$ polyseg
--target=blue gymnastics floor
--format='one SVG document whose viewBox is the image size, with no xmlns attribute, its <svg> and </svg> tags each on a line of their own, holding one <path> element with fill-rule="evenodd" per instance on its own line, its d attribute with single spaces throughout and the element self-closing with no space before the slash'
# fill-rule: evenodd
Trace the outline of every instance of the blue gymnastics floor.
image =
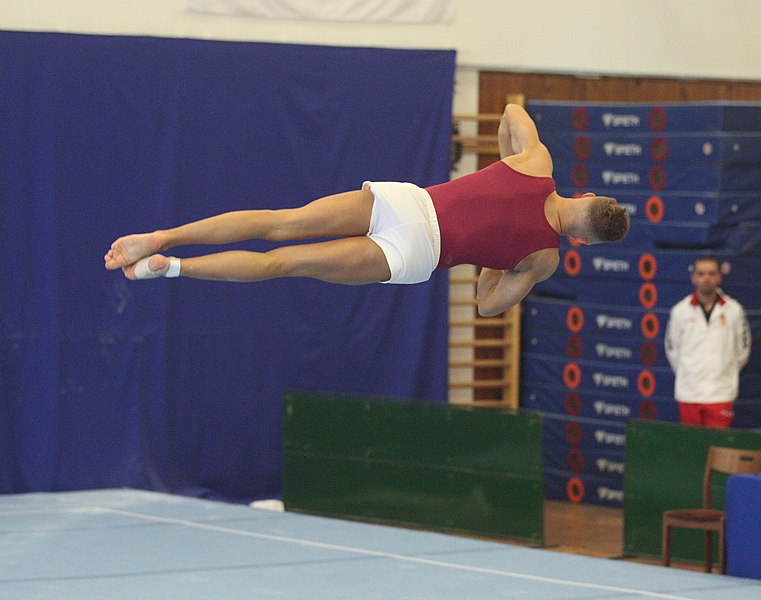
<svg viewBox="0 0 761 600">
<path fill-rule="evenodd" d="M 0 598 L 4 600 L 205 599 L 394 600 L 491 599 L 508 598 L 562 600 L 600 599 L 613 600 L 641 598 L 735 600 L 761 598 L 761 582 L 605 559 L 598 559 L 453 536 L 286 513 L 134 490 L 100 491 L 0 496 Z"/>
</svg>

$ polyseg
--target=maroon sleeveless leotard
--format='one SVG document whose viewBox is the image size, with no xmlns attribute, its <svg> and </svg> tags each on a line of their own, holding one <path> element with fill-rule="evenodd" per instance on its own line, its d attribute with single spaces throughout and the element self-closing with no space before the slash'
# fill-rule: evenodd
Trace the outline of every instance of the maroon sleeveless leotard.
<svg viewBox="0 0 761 600">
<path fill-rule="evenodd" d="M 433 200 L 441 235 L 441 253 L 437 269 L 445 269 L 460 264 L 470 264 L 495 269 L 512 269 L 527 255 L 544 248 L 558 248 L 560 236 L 550 225 L 544 213 L 545 200 L 555 189 L 555 181 L 550 177 L 538 177 L 524 174 L 514 170 L 501 160 L 481 170 L 445 183 L 426 188 Z"/>
</svg>

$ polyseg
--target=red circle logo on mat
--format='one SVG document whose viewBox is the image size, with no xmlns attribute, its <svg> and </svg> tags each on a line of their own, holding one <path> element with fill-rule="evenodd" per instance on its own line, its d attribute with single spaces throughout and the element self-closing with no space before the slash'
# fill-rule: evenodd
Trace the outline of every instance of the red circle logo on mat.
<svg viewBox="0 0 761 600">
<path fill-rule="evenodd" d="M 644 365 L 651 366 L 656 365 L 658 358 L 658 346 L 652 342 L 646 342 L 642 344 L 640 351 L 640 357 L 641 361 Z"/>
<path fill-rule="evenodd" d="M 664 204 L 662 199 L 658 196 L 649 196 L 645 206 L 645 212 L 648 220 L 653 223 L 658 223 L 663 219 L 664 213 Z"/>
<path fill-rule="evenodd" d="M 661 167 L 657 166 L 650 169 L 648 177 L 650 188 L 657 191 L 662 190 L 666 187 L 667 177 L 665 169 Z"/>
<path fill-rule="evenodd" d="M 655 379 L 652 373 L 648 370 L 643 370 L 639 375 L 637 381 L 637 389 L 642 396 L 649 397 L 655 392 Z"/>
<path fill-rule="evenodd" d="M 573 129 L 577 131 L 581 131 L 586 130 L 589 124 L 589 113 L 587 109 L 583 107 L 578 107 L 573 110 L 571 118 L 572 122 Z"/>
<path fill-rule="evenodd" d="M 650 400 L 645 400 L 640 404 L 639 414 L 640 418 L 647 420 L 657 420 L 657 411 L 656 406 L 654 401 Z"/>
<path fill-rule="evenodd" d="M 654 107 L 650 112 L 648 121 L 650 126 L 651 130 L 656 131 L 662 131 L 666 128 L 667 124 L 667 113 L 664 107 Z"/>
<path fill-rule="evenodd" d="M 573 446 L 577 446 L 581 443 L 583 436 L 583 431 L 581 425 L 577 422 L 571 421 L 566 424 L 565 430 L 566 434 L 566 442 Z"/>
<path fill-rule="evenodd" d="M 583 500 L 585 492 L 583 481 L 577 477 L 573 477 L 567 482 L 566 489 L 567 496 L 570 501 L 574 503 L 579 503 Z"/>
<path fill-rule="evenodd" d="M 573 306 L 568 309 L 566 319 L 567 328 L 573 333 L 577 333 L 582 330 L 584 323 L 584 314 L 581 308 L 576 306 Z"/>
<path fill-rule="evenodd" d="M 568 250 L 564 257 L 564 269 L 569 276 L 574 277 L 580 273 L 581 269 L 581 257 L 579 252 L 575 250 Z"/>
<path fill-rule="evenodd" d="M 569 337 L 566 344 L 566 353 L 570 358 L 577 359 L 581 358 L 583 351 L 584 347 L 583 342 L 580 336 L 574 334 Z"/>
<path fill-rule="evenodd" d="M 657 260 L 651 253 L 645 253 L 641 255 L 638 263 L 639 273 L 642 278 L 646 280 L 651 280 L 655 277 L 657 270 Z"/>
<path fill-rule="evenodd" d="M 583 452 L 577 448 L 573 448 L 569 450 L 567 458 L 567 464 L 570 470 L 578 473 L 583 472 L 584 468 L 585 460 Z"/>
<path fill-rule="evenodd" d="M 579 394 L 575 392 L 570 392 L 566 394 L 564 401 L 564 406 L 566 413 L 574 416 L 578 416 L 581 412 L 582 408 L 582 403 L 581 398 Z"/>
<path fill-rule="evenodd" d="M 581 384 L 581 369 L 577 363 L 569 363 L 564 367 L 563 374 L 563 381 L 567 388 L 575 389 Z"/>
<path fill-rule="evenodd" d="M 644 315 L 641 322 L 641 330 L 646 339 L 654 339 L 658 335 L 660 327 L 658 316 L 651 312 Z"/>
<path fill-rule="evenodd" d="M 665 161 L 669 153 L 669 145 L 667 140 L 662 137 L 656 137 L 650 144 L 651 157 L 657 162 L 661 162 Z"/>
<path fill-rule="evenodd" d="M 640 287 L 639 298 L 641 304 L 646 308 L 652 308 L 656 305 L 658 296 L 657 293 L 657 289 L 655 285 L 649 282 L 644 284 Z"/>
<path fill-rule="evenodd" d="M 575 139 L 574 144 L 574 153 L 578 159 L 582 160 L 586 160 L 590 158 L 592 151 L 592 145 L 590 139 L 586 136 L 580 136 Z"/>
<path fill-rule="evenodd" d="M 590 178 L 589 171 L 585 165 L 577 164 L 573 169 L 572 174 L 572 178 L 574 186 L 578 188 L 587 188 Z"/>
</svg>

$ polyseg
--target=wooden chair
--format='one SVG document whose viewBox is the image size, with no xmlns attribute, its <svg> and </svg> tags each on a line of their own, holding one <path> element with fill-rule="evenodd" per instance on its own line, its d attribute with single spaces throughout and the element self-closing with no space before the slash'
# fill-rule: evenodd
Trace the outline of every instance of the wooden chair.
<svg viewBox="0 0 761 600">
<path fill-rule="evenodd" d="M 739 449 L 711 446 L 708 451 L 703 481 L 703 508 L 670 510 L 663 513 L 662 532 L 662 564 L 668 567 L 670 563 L 670 539 L 671 527 L 675 527 L 704 530 L 704 572 L 712 572 L 712 533 L 719 532 L 719 569 L 722 574 L 726 574 L 726 512 L 712 508 L 711 496 L 713 473 L 718 472 L 731 475 L 757 473 L 761 473 L 761 451 Z"/>
</svg>

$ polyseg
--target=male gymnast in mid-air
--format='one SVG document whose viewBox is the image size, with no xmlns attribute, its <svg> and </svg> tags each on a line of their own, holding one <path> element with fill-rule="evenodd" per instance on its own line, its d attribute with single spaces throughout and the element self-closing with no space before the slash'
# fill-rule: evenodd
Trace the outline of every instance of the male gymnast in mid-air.
<svg viewBox="0 0 761 600">
<path fill-rule="evenodd" d="M 107 270 L 122 269 L 128 280 L 183 276 L 198 279 L 251 282 L 283 277 L 307 277 L 329 282 L 352 285 L 375 283 L 413 284 L 428 280 L 433 271 L 467 263 L 482 267 L 477 284 L 478 311 L 483 316 L 494 316 L 519 303 L 535 285 L 551 276 L 558 267 L 560 235 L 566 235 L 583 244 L 621 241 L 631 227 L 627 211 L 611 198 L 586 194 L 580 198 L 561 197 L 554 189 L 552 156 L 541 142 L 535 124 L 523 107 L 508 103 L 499 124 L 498 141 L 501 159 L 481 170 L 446 183 L 423 188 L 407 182 L 365 182 L 361 189 L 320 198 L 300 208 L 273 210 L 260 209 L 229 212 L 174 228 L 117 238 L 104 257 Z M 161 254 L 172 247 L 191 244 L 225 244 L 255 238 L 278 242 L 331 238 L 327 241 L 282 246 L 266 252 L 228 251 L 181 259 Z"/>
</svg>

